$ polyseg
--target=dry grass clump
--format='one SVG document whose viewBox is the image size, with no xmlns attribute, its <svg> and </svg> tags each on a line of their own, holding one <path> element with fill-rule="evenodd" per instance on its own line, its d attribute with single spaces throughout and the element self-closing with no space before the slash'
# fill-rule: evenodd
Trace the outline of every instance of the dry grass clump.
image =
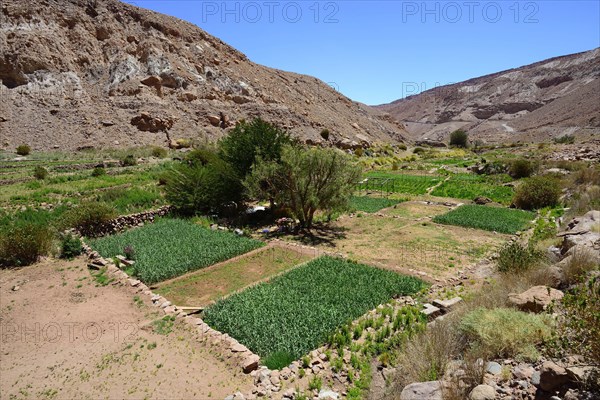
<svg viewBox="0 0 600 400">
<path fill-rule="evenodd" d="M 575 196 L 570 202 L 570 208 L 566 214 L 564 220 L 566 222 L 570 221 L 570 219 L 576 216 L 585 214 L 589 211 L 600 208 L 600 186 L 594 185 L 586 188 L 584 192 Z"/>
<path fill-rule="evenodd" d="M 589 248 L 580 246 L 573 249 L 572 255 L 568 257 L 563 266 L 564 281 L 568 285 L 577 283 L 583 280 L 589 272 L 600 267 L 598 261 L 598 257 L 595 256 Z"/>
</svg>

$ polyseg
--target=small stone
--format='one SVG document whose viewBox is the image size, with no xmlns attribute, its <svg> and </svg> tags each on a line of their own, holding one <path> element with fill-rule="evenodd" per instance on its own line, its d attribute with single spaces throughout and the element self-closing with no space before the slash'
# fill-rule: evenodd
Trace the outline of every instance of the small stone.
<svg viewBox="0 0 600 400">
<path fill-rule="evenodd" d="M 252 354 L 245 359 L 242 364 L 242 368 L 245 373 L 248 373 L 258 368 L 259 363 L 260 359 L 258 355 L 254 354 Z"/>
<path fill-rule="evenodd" d="M 424 305 L 423 303 L 424 309 L 420 311 L 422 313 L 430 319 L 436 318 L 437 316 L 441 315 L 441 310 L 437 307 L 433 306 L 432 304 L 426 303 Z"/>
<path fill-rule="evenodd" d="M 442 400 L 442 389 L 440 381 L 431 381 L 425 382 L 413 383 L 405 387 L 402 391 L 400 395 L 400 400 Z"/>
<path fill-rule="evenodd" d="M 449 310 L 455 306 L 462 301 L 462 297 L 454 297 L 454 298 L 447 300 L 435 300 L 432 302 L 434 306 L 447 310 Z"/>
<path fill-rule="evenodd" d="M 499 363 L 495 362 L 488 362 L 487 366 L 486 367 L 486 372 L 491 374 L 494 375 L 498 375 L 500 374 L 502 370 L 502 366 Z"/>
<path fill-rule="evenodd" d="M 248 349 L 243 345 L 239 343 L 236 344 L 235 344 L 231 347 L 231 351 L 235 353 L 240 353 L 248 351 Z"/>
<path fill-rule="evenodd" d="M 539 371 L 534 371 L 534 372 L 531 377 L 531 383 L 536 386 L 540 385 L 540 381 L 541 375 Z"/>
<path fill-rule="evenodd" d="M 168 307 L 171 306 L 172 303 L 170 301 L 166 301 L 164 302 L 160 305 L 161 309 L 162 307 L 163 309 Z"/>
<path fill-rule="evenodd" d="M 318 395 L 318 399 L 321 400 L 337 400 L 339 397 L 339 393 L 338 393 L 334 391 L 325 389 L 321 389 Z"/>
<path fill-rule="evenodd" d="M 295 389 L 291 388 L 289 388 L 282 394 L 283 398 L 290 399 L 294 398 L 296 391 L 295 393 Z"/>
<path fill-rule="evenodd" d="M 12 291 L 17 291 L 21 288 L 20 287 L 19 285 L 15 285 L 14 287 L 13 285 Z"/>
<path fill-rule="evenodd" d="M 516 378 L 521 380 L 526 379 L 531 379 L 534 373 L 535 373 L 535 369 L 529 365 L 523 364 L 519 364 L 519 365 L 513 368 L 512 372 L 513 374 Z"/>
<path fill-rule="evenodd" d="M 496 392 L 494 388 L 488 385 L 478 385 L 473 389 L 469 395 L 469 400 L 494 400 L 496 397 Z"/>
</svg>

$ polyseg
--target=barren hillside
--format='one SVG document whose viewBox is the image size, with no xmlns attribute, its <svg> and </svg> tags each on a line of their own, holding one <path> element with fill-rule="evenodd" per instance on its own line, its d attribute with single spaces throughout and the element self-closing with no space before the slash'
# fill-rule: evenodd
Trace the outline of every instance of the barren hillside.
<svg viewBox="0 0 600 400">
<path fill-rule="evenodd" d="M 0 7 L 0 95 L 0 147 L 10 149 L 21 143 L 28 143 L 35 149 L 59 148 L 65 150 L 89 147 L 108 147 L 166 143 L 179 138 L 217 139 L 238 120 L 258 116 L 278 124 L 304 140 L 320 141 L 320 131 L 326 128 L 331 132 L 331 140 L 346 146 L 372 140 L 401 141 L 405 132 L 403 126 L 382 113 L 345 97 L 314 77 L 276 70 L 253 63 L 243 54 L 190 23 L 113 0 L 3 0 Z"/>
<path fill-rule="evenodd" d="M 438 87 L 376 108 L 388 112 L 400 122 L 405 124 L 411 138 L 445 140 L 450 132 L 459 128 L 467 129 L 473 137 L 492 142 L 524 140 L 545 140 L 568 133 L 587 136 L 600 134 L 600 48 L 591 51 L 559 57 L 450 85 Z"/>
</svg>

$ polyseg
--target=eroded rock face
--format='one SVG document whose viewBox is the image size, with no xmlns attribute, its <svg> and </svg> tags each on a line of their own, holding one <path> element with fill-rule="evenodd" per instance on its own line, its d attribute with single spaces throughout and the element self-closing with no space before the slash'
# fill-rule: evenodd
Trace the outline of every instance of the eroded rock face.
<svg viewBox="0 0 600 400">
<path fill-rule="evenodd" d="M 560 300 L 564 295 L 562 291 L 547 287 L 548 286 L 535 286 L 520 294 L 509 294 L 509 302 L 511 303 L 523 311 L 537 312 L 542 312 L 554 301 Z"/>
<path fill-rule="evenodd" d="M 563 238 L 563 241 L 561 249 L 564 255 L 566 253 L 572 248 L 578 246 L 586 247 L 591 250 L 600 251 L 600 211 L 596 210 L 593 210 L 580 217 L 575 218 L 569 222 L 566 230 L 558 234 L 558 236 Z"/>
<path fill-rule="evenodd" d="M 169 130 L 174 138 L 217 140 L 240 119 L 250 120 L 257 116 L 283 127 L 303 141 L 307 139 L 317 140 L 325 128 L 338 137 L 351 131 L 350 138 L 360 144 L 373 141 L 402 141 L 405 129 L 386 114 L 350 100 L 316 78 L 267 68 L 250 62 L 245 55 L 187 22 L 115 0 L 98 0 L 91 2 L 80 0 L 52 1 L 40 8 L 34 1 L 4 0 L 0 9 L 0 75 L 2 98 L 2 141 L 0 145 L 10 149 L 27 142 L 36 150 L 50 149 L 59 142 L 63 150 L 94 147 L 150 145 L 159 145 L 168 140 L 164 131 Z M 113 124 L 99 128 L 98 121 L 109 121 Z"/>
</svg>

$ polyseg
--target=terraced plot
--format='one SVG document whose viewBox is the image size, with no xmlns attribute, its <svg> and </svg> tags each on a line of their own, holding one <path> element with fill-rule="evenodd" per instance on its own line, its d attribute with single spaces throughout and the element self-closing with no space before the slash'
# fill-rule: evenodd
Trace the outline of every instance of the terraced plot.
<svg viewBox="0 0 600 400">
<path fill-rule="evenodd" d="M 321 257 L 275 278 L 229 297 L 208 308 L 204 313 L 204 320 L 215 329 L 230 334 L 254 352 L 266 358 L 275 353 L 284 353 L 295 359 L 324 343 L 328 334 L 347 322 L 357 318 L 369 310 L 397 295 L 413 294 L 423 288 L 424 283 L 418 279 L 333 257 Z"/>
<path fill-rule="evenodd" d="M 445 214 L 434 217 L 434 222 L 444 224 L 455 225 L 505 233 L 512 234 L 527 227 L 536 214 L 526 211 L 513 209 L 475 205 L 464 205 Z"/>
<path fill-rule="evenodd" d="M 175 219 L 162 219 L 154 223 L 122 233 L 88 241 L 90 246 L 99 252 L 103 257 L 110 258 L 123 253 L 126 246 L 130 246 L 135 253 L 135 276 L 148 284 L 152 284 L 181 275 L 185 273 L 206 267 L 261 247 L 265 244 L 257 240 L 241 237 L 229 232 L 219 231 L 213 231 L 195 224 L 187 220 Z"/>
</svg>

